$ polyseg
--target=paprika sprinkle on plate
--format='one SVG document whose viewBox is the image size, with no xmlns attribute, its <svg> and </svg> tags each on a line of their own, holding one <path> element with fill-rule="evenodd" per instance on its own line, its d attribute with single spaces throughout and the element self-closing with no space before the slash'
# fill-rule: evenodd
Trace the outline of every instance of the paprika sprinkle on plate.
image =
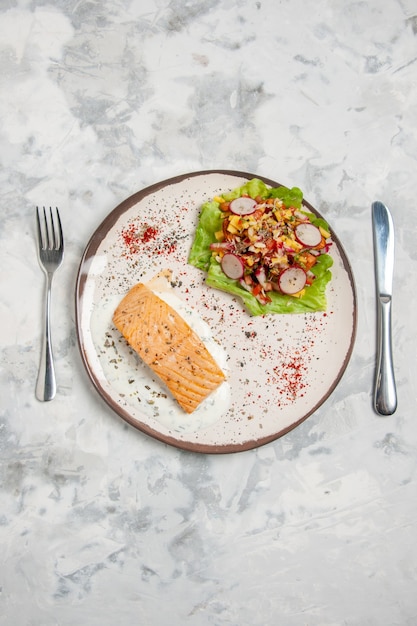
<svg viewBox="0 0 417 626">
<path fill-rule="evenodd" d="M 143 249 L 143 244 L 148 243 L 156 238 L 158 234 L 158 229 L 145 223 L 139 228 L 132 222 L 125 227 L 121 232 L 121 236 L 124 244 L 127 248 L 130 254 L 135 254 Z"/>
</svg>

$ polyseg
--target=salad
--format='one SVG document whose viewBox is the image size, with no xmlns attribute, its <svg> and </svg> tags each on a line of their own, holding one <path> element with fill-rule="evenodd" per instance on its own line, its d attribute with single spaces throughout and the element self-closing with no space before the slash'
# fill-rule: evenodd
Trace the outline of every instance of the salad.
<svg viewBox="0 0 417 626">
<path fill-rule="evenodd" d="M 203 205 L 188 261 L 192 265 L 206 272 L 206 284 L 238 296 L 242 299 L 248 311 L 253 315 L 272 313 L 301 313 L 326 310 L 326 287 L 331 278 L 332 258 L 328 253 L 332 243 L 328 223 L 303 207 L 303 195 L 300 189 L 282 187 L 270 188 L 262 181 L 255 178 L 230 192 L 226 192 Z"/>
</svg>

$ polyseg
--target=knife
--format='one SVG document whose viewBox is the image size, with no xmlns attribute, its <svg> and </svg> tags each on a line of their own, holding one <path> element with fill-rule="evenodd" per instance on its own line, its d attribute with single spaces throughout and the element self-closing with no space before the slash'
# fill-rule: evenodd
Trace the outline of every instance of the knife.
<svg viewBox="0 0 417 626">
<path fill-rule="evenodd" d="M 377 292 L 377 364 L 374 395 L 374 408 L 381 415 L 391 415 L 397 410 L 397 395 L 393 364 L 391 319 L 393 274 L 394 268 L 394 229 L 392 217 L 387 207 L 380 200 L 372 203 L 372 216 L 374 251 L 376 288 Z"/>
</svg>

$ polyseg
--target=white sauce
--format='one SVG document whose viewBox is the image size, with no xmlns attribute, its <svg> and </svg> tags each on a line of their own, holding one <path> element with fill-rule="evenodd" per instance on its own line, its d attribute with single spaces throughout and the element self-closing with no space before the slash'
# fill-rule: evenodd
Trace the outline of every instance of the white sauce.
<svg viewBox="0 0 417 626">
<path fill-rule="evenodd" d="M 103 378 L 102 384 L 107 386 L 110 394 L 114 397 L 116 392 L 121 405 L 126 407 L 133 417 L 145 422 L 152 427 L 152 420 L 156 420 L 169 431 L 182 432 L 193 432 L 208 427 L 220 419 L 230 406 L 230 385 L 226 380 L 200 404 L 192 414 L 187 414 L 178 404 L 161 382 L 130 347 L 113 325 L 112 316 L 123 296 L 115 295 L 94 307 L 91 316 L 91 338 L 99 358 L 94 368 L 100 367 Z M 198 335 L 227 377 L 227 353 L 213 338 L 210 327 L 200 316 L 183 301 L 174 294 L 167 280 L 147 286 L 159 297 L 172 307 Z"/>
</svg>

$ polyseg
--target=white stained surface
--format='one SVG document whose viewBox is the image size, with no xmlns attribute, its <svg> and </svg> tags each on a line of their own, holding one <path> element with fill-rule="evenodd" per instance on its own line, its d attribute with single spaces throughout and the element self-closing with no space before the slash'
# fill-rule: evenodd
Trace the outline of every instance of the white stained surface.
<svg viewBox="0 0 417 626">
<path fill-rule="evenodd" d="M 413 381 L 417 348 L 414 314 L 417 304 L 414 268 L 417 232 L 414 214 L 417 169 L 416 6 L 410 0 L 326 1 L 137 0 L 96 2 L 17 0 L 0 5 L 1 271 L 0 576 L 0 625 L 88 626 L 122 624 L 221 626 L 413 626 L 417 621 L 416 387 Z M 77 270 L 89 238 L 113 208 L 137 191 L 174 175 L 211 169 L 252 172 L 303 190 L 306 199 L 330 222 L 342 242 L 355 274 L 358 299 L 357 339 L 349 366 L 335 391 L 310 418 L 282 438 L 256 449 L 228 455 L 197 454 L 166 445 L 127 425 L 99 396 L 85 372 L 76 340 L 74 304 Z M 378 417 L 371 408 L 375 363 L 376 318 L 370 206 L 377 198 L 390 206 L 395 226 L 393 339 L 399 407 L 393 417 Z M 34 394 L 40 352 L 43 276 L 35 256 L 35 205 L 59 206 L 65 234 L 65 262 L 54 279 L 52 302 L 53 340 L 58 386 L 55 400 L 39 404 Z"/>
</svg>

